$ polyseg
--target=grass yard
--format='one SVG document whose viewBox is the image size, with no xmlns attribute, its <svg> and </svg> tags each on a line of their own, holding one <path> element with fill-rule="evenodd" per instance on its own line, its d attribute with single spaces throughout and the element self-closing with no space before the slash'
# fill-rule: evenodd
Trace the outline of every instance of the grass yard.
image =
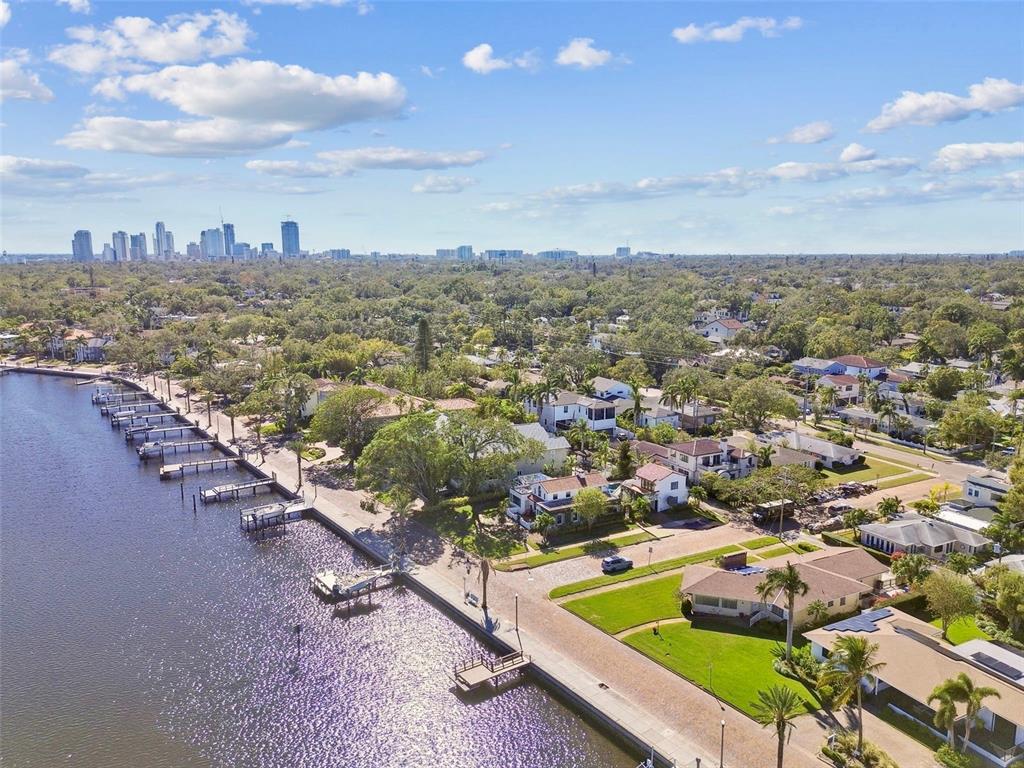
<svg viewBox="0 0 1024 768">
<path fill-rule="evenodd" d="M 907 472 L 907 468 L 886 462 L 880 459 L 870 456 L 865 456 L 865 460 L 850 467 L 843 467 L 839 469 L 822 469 L 821 472 L 827 485 L 835 485 L 845 482 L 875 482 L 877 478 L 883 478 Z"/>
<path fill-rule="evenodd" d="M 947 638 L 954 646 L 975 639 L 989 640 L 992 638 L 978 627 L 974 616 L 956 621 L 949 626 L 947 633 Z M 941 629 L 941 619 L 937 618 L 928 622 L 936 627 Z"/>
<path fill-rule="evenodd" d="M 764 536 L 742 542 L 740 542 L 740 546 L 749 550 L 755 550 L 782 543 L 781 539 L 775 536 Z"/>
<path fill-rule="evenodd" d="M 457 514 L 449 510 L 430 510 L 416 513 L 413 519 L 434 529 L 442 537 L 461 549 L 473 552 L 477 551 L 475 524 L 470 516 Z M 490 540 L 488 548 L 497 553 L 497 557 L 507 557 L 525 553 L 527 549 L 522 539 L 522 533 L 518 526 L 510 525 L 499 526 L 487 525 L 484 530 Z"/>
<path fill-rule="evenodd" d="M 597 539 L 584 544 L 545 551 L 528 557 L 516 560 L 511 563 L 500 563 L 494 566 L 503 571 L 512 566 L 520 566 L 524 565 L 528 568 L 532 568 L 585 555 L 597 556 L 611 553 L 622 547 L 653 540 L 658 538 L 645 530 L 612 539 Z"/>
<path fill-rule="evenodd" d="M 747 714 L 752 714 L 758 692 L 776 684 L 791 688 L 804 700 L 808 712 L 815 712 L 819 706 L 812 694 L 799 682 L 779 675 L 773 668 L 772 648 L 781 640 L 752 629 L 700 619 L 696 623 L 684 622 L 668 624 L 660 627 L 658 636 L 647 629 L 625 636 L 623 642 L 675 673 L 708 690 Z"/>
<path fill-rule="evenodd" d="M 562 607 L 611 635 L 633 627 L 653 621 L 682 617 L 681 606 L 678 594 L 681 584 L 681 575 L 677 573 L 631 586 L 565 602 Z"/>
<path fill-rule="evenodd" d="M 933 475 L 922 472 L 915 472 L 902 477 L 892 478 L 888 480 L 883 480 L 877 483 L 877 490 L 883 490 L 926 480 L 933 479 Z"/>
<path fill-rule="evenodd" d="M 649 567 L 645 565 L 631 569 L 625 572 L 608 575 L 602 575 L 560 586 L 552 590 L 549 595 L 552 599 L 563 597 L 599 587 L 635 579 L 679 568 L 686 565 L 706 562 L 714 559 L 720 555 L 728 554 L 741 551 L 741 547 L 736 545 L 727 545 L 719 548 L 670 559 L 654 562 Z"/>
<path fill-rule="evenodd" d="M 798 556 L 803 554 L 820 550 L 821 548 L 809 543 L 800 541 L 794 546 L 784 545 L 761 551 L 758 551 L 757 556 L 763 560 L 784 555 L 791 555 Z"/>
</svg>

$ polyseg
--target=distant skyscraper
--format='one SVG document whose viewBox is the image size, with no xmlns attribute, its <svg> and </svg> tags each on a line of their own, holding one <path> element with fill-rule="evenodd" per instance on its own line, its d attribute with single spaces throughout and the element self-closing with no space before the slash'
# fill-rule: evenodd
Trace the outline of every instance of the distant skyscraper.
<svg viewBox="0 0 1024 768">
<path fill-rule="evenodd" d="M 114 250 L 109 243 L 105 243 L 103 248 L 102 257 L 103 261 L 111 262 L 116 260 L 116 254 Z"/>
<path fill-rule="evenodd" d="M 229 255 L 234 255 L 235 231 L 234 225 L 230 223 L 222 223 L 225 253 Z"/>
<path fill-rule="evenodd" d="M 173 233 L 169 230 L 165 232 L 164 245 L 163 258 L 168 259 L 172 258 L 175 254 L 175 250 Z"/>
<path fill-rule="evenodd" d="M 578 257 L 578 252 L 573 250 L 557 249 L 552 250 L 541 251 L 536 254 L 536 257 L 559 260 Z"/>
<path fill-rule="evenodd" d="M 77 262 L 88 261 L 92 261 L 94 257 L 91 232 L 86 230 L 80 230 L 75 232 L 73 240 L 73 260 Z"/>
<path fill-rule="evenodd" d="M 456 255 L 459 260 L 469 260 L 473 259 L 474 254 L 472 245 L 460 245 L 456 250 Z"/>
<path fill-rule="evenodd" d="M 501 262 L 513 259 L 521 259 L 523 256 L 523 251 L 520 249 L 496 249 L 494 250 L 484 250 L 484 257 L 489 260 L 495 260 Z"/>
<path fill-rule="evenodd" d="M 155 258 L 160 259 L 167 258 L 167 235 L 164 222 L 160 221 L 155 223 L 154 252 Z"/>
<path fill-rule="evenodd" d="M 450 248 L 438 248 L 435 253 L 437 258 L 442 259 L 454 259 L 457 254 L 456 249 Z"/>
<path fill-rule="evenodd" d="M 623 247 L 617 247 L 615 253 L 615 257 L 620 259 L 625 258 L 629 258 L 631 255 L 631 249 L 628 245 Z"/>
<path fill-rule="evenodd" d="M 273 242 L 262 242 L 260 248 L 261 255 L 265 255 L 274 251 Z"/>
<path fill-rule="evenodd" d="M 186 256 L 190 259 L 198 259 L 202 257 L 202 251 L 200 245 L 194 241 L 188 243 L 187 246 Z"/>
<path fill-rule="evenodd" d="M 212 260 L 225 257 L 223 234 L 220 229 L 210 229 L 201 231 L 200 246 L 203 259 Z"/>
<path fill-rule="evenodd" d="M 285 257 L 298 257 L 300 252 L 299 228 L 297 222 L 291 221 L 281 222 L 282 245 L 282 252 Z"/>
<path fill-rule="evenodd" d="M 147 257 L 147 238 L 144 232 L 139 234 L 130 236 L 130 256 L 132 260 L 145 260 Z"/>
<path fill-rule="evenodd" d="M 114 252 L 114 261 L 126 261 L 130 260 L 130 250 L 129 237 L 127 233 L 123 231 L 112 232 L 112 245 Z"/>
</svg>

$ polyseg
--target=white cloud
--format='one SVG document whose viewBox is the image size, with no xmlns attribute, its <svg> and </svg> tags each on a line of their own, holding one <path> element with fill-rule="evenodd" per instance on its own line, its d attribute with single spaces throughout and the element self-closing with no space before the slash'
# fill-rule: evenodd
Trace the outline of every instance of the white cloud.
<svg viewBox="0 0 1024 768">
<path fill-rule="evenodd" d="M 30 100 L 48 102 L 54 98 L 53 92 L 42 82 L 37 74 L 26 69 L 22 65 L 27 62 L 27 54 L 22 51 L 13 49 L 8 51 L 10 58 L 6 58 L 0 61 L 0 103 L 11 100 Z"/>
<path fill-rule="evenodd" d="M 841 153 L 839 158 L 841 163 L 856 163 L 874 159 L 877 154 L 875 150 L 865 147 L 857 143 L 851 143 L 844 148 Z"/>
<path fill-rule="evenodd" d="M 1 155 L 0 160 L 0 180 L 3 184 L 5 194 L 22 197 L 57 197 L 61 198 L 86 196 L 96 198 L 124 199 L 124 192 L 133 189 L 179 183 L 183 180 L 176 174 L 168 172 L 144 174 L 136 174 L 128 172 L 94 172 L 82 166 L 69 162 L 8 155 Z M 193 177 L 188 180 L 194 183 L 204 180 Z"/>
<path fill-rule="evenodd" d="M 777 37 L 784 31 L 796 30 L 802 27 L 803 23 L 799 17 L 790 17 L 780 21 L 770 17 L 748 17 L 744 16 L 729 25 L 723 26 L 718 21 L 699 26 L 692 23 L 687 26 L 674 29 L 671 35 L 681 44 L 690 44 L 698 42 L 722 42 L 733 43 L 740 42 L 748 30 L 758 32 L 764 37 Z"/>
<path fill-rule="evenodd" d="M 94 92 L 108 98 L 122 98 L 127 94 L 143 94 L 172 105 L 186 114 L 205 119 L 146 121 L 123 117 L 92 118 L 59 142 L 69 147 L 175 156 L 216 156 L 242 153 L 289 142 L 298 131 L 322 130 L 356 122 L 397 116 L 405 101 L 405 91 L 397 79 L 388 73 L 327 76 L 296 65 L 283 66 L 275 62 L 238 59 L 224 66 L 212 62 L 197 66 L 176 65 L 151 73 L 106 78 L 95 86 Z"/>
<path fill-rule="evenodd" d="M 395 170 L 434 170 L 477 165 L 487 158 L 487 154 L 479 150 L 455 151 L 431 151 L 393 147 L 355 149 L 326 151 L 317 153 L 317 160 L 309 162 L 293 161 L 253 160 L 246 163 L 247 168 L 269 175 L 295 177 L 333 177 L 348 176 L 360 170 L 384 169 Z"/>
<path fill-rule="evenodd" d="M 68 5 L 69 10 L 74 13 L 88 14 L 92 11 L 90 0 L 57 0 L 58 5 Z"/>
<path fill-rule="evenodd" d="M 593 46 L 594 39 L 581 37 L 572 39 L 567 45 L 560 49 L 555 60 L 558 65 L 575 67 L 584 70 L 602 66 L 606 64 L 612 59 L 611 51 L 598 49 Z"/>
<path fill-rule="evenodd" d="M 948 172 L 961 172 L 983 165 L 997 164 L 1008 161 L 1024 159 L 1024 141 L 999 143 L 990 142 L 980 143 L 957 143 L 944 146 L 936 154 L 932 167 L 937 170 Z"/>
<path fill-rule="evenodd" d="M 0 155 L 0 176 L 5 180 L 21 177 L 26 178 L 76 178 L 84 176 L 89 173 L 88 169 L 73 163 L 10 155 Z"/>
<path fill-rule="evenodd" d="M 956 179 L 948 181 L 930 182 L 914 187 L 870 187 L 844 191 L 837 194 L 815 200 L 815 203 L 827 208 L 869 208 L 884 205 L 912 205 L 942 202 L 966 198 L 977 198 L 988 200 L 1018 201 L 1024 192 L 1024 170 L 980 179 Z"/>
<path fill-rule="evenodd" d="M 90 74 L 105 71 L 141 71 L 152 65 L 165 65 L 238 54 L 244 51 L 253 34 L 246 21 L 237 15 L 220 10 L 174 15 L 159 23 L 147 17 L 118 17 L 103 28 L 92 26 L 70 28 L 65 31 L 74 42 L 56 47 L 49 54 L 50 60 L 79 73 Z"/>
<path fill-rule="evenodd" d="M 458 176 L 446 176 L 430 174 L 412 187 L 412 192 L 430 194 L 456 194 L 462 192 L 468 187 L 477 184 L 478 180 L 472 177 Z"/>
<path fill-rule="evenodd" d="M 803 144 L 814 144 L 826 141 L 834 137 L 835 131 L 831 123 L 827 121 L 816 121 L 795 127 L 781 136 L 770 138 L 767 143 L 774 144 L 784 143 Z"/>
<path fill-rule="evenodd" d="M 319 5 L 338 7 L 347 6 L 354 6 L 359 15 L 365 15 L 373 11 L 372 4 L 363 0 L 243 0 L 246 5 L 258 6 L 269 5 L 291 6 L 302 10 L 306 10 Z"/>
<path fill-rule="evenodd" d="M 893 158 L 875 158 L 843 163 L 821 163 L 787 162 L 781 163 L 769 169 L 768 174 L 776 179 L 787 181 L 821 182 L 846 177 L 853 174 L 862 174 L 878 172 L 886 172 L 892 175 L 903 175 L 916 167 L 917 163 L 912 158 L 895 157 Z"/>
<path fill-rule="evenodd" d="M 420 65 L 419 70 L 425 76 L 431 79 L 437 79 L 444 71 L 444 67 L 432 67 L 425 65 Z"/>
<path fill-rule="evenodd" d="M 1024 84 L 1018 84 L 1006 79 L 986 78 L 983 82 L 969 86 L 967 96 L 958 96 L 949 92 L 933 91 L 922 93 L 906 90 L 895 100 L 884 105 L 881 114 L 869 122 L 865 128 L 867 132 L 879 133 L 904 125 L 922 125 L 927 126 L 964 119 L 972 114 L 990 114 L 1024 104 Z"/>
<path fill-rule="evenodd" d="M 514 58 L 495 58 L 493 47 L 487 43 L 481 43 L 464 54 L 462 60 L 465 67 L 479 74 L 488 74 L 494 71 L 515 68 L 534 70 L 539 66 L 539 58 L 535 51 L 528 51 Z"/>
<path fill-rule="evenodd" d="M 11 18 L 11 12 L 9 3 L 5 0 L 0 0 L 0 28 L 4 28 Z"/>
</svg>

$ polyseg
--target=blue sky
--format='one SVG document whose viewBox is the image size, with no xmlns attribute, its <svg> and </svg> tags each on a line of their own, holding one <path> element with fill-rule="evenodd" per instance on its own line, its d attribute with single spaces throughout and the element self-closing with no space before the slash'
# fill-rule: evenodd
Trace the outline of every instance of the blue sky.
<svg viewBox="0 0 1024 768">
<path fill-rule="evenodd" d="M 1024 246 L 1024 4 L 916 4 L 377 2 L 254 0 L 244 3 L 8 2 L 2 2 L 2 247 L 10 251 L 66 252 L 74 229 L 91 229 L 97 249 L 116 230 L 150 233 L 159 218 L 174 232 L 178 249 L 223 218 L 235 224 L 238 241 L 280 243 L 279 221 L 289 213 L 300 223 L 303 248 L 427 252 L 464 243 L 483 248 L 570 248 L 608 254 L 618 245 L 671 252 L 1000 251 Z"/>
</svg>

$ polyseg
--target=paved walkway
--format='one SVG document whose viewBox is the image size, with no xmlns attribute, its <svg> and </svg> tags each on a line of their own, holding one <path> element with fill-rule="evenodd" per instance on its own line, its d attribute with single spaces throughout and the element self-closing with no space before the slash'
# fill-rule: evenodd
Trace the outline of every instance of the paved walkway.
<svg viewBox="0 0 1024 768">
<path fill-rule="evenodd" d="M 521 647 L 532 656 L 538 673 L 556 678 L 561 685 L 601 710 L 610 721 L 621 725 L 681 766 L 690 766 L 698 755 L 706 766 L 717 765 L 722 720 L 725 724 L 725 765 L 753 768 L 775 767 L 775 745 L 771 734 L 731 707 L 722 707 L 714 697 L 599 630 L 575 618 L 546 598 L 550 574 L 560 564 L 559 584 L 575 578 L 570 569 L 588 560 L 568 561 L 525 572 L 492 572 L 488 589 L 489 617 L 462 602 L 464 567 L 453 567 L 451 548 L 434 536 L 416 557 L 415 578 L 449 606 L 483 627 L 490 622 L 494 637 L 510 647 Z M 365 545 L 382 553 L 389 551 L 387 513 L 374 515 L 359 508 L 362 492 L 318 488 L 316 506 L 324 518 L 348 530 Z M 702 532 L 687 531 L 649 545 L 665 549 L 654 553 L 655 559 L 704 550 L 753 536 L 749 531 L 725 526 Z M 931 766 L 929 751 L 870 715 L 866 720 L 867 737 L 889 751 L 900 766 Z M 809 717 L 800 719 L 785 758 L 788 768 L 818 768 L 821 764 L 815 756 L 829 723 Z M 291 452 L 271 450 L 266 457 L 265 472 L 275 471 L 283 485 L 297 488 L 296 462 Z M 228 420 L 215 411 L 213 429 L 223 435 L 231 434 Z M 471 567 L 470 590 L 480 593 L 480 568 Z M 247 436 L 247 430 L 236 422 L 236 435 Z M 206 422 L 205 414 L 192 413 L 203 426 Z M 172 402 L 185 411 L 183 397 Z M 150 378 L 140 383 L 152 389 Z M 518 608 L 519 627 L 513 622 Z"/>
</svg>

